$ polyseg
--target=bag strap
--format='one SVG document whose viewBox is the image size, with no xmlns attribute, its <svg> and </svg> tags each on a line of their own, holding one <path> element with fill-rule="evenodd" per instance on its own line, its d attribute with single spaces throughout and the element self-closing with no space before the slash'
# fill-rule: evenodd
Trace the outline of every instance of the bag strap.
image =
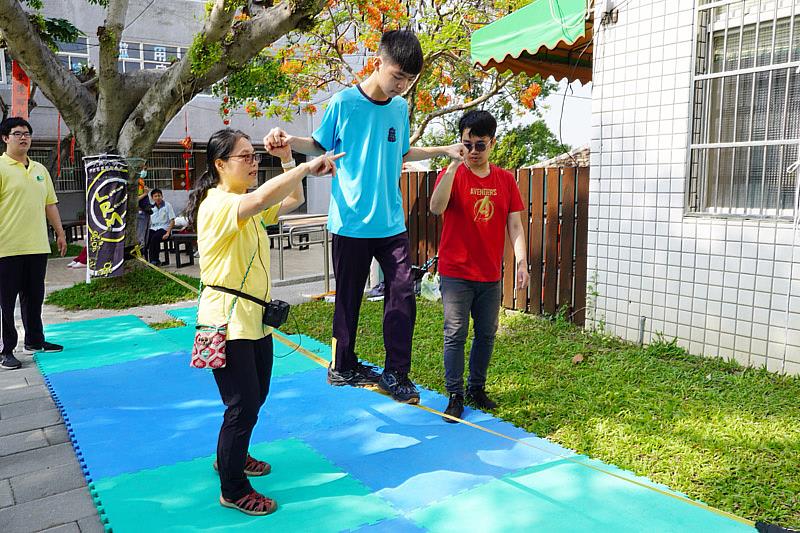
<svg viewBox="0 0 800 533">
<path fill-rule="evenodd" d="M 255 303 L 263 307 L 267 307 L 269 304 L 265 301 L 238 290 L 228 288 L 221 286 L 211 285 L 207 285 L 207 287 L 226 293 L 234 295 L 245 299 Z"/>
</svg>

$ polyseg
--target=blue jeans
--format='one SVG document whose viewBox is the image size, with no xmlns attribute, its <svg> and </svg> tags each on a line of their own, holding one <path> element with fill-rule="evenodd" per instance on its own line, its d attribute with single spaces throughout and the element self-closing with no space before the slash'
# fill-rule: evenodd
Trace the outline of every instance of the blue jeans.
<svg viewBox="0 0 800 533">
<path fill-rule="evenodd" d="M 474 337 L 470 353 L 468 387 L 472 389 L 484 388 L 498 324 L 499 311 L 502 293 L 501 282 L 480 282 L 442 276 L 441 289 L 444 311 L 444 350 L 445 384 L 447 392 L 464 394 L 464 371 L 465 345 L 468 332 L 470 314 L 473 319 Z"/>
</svg>

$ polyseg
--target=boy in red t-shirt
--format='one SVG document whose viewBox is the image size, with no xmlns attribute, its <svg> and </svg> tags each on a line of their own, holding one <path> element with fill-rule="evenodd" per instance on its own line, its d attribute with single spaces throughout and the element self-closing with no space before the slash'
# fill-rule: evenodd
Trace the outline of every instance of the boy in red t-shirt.
<svg viewBox="0 0 800 533">
<path fill-rule="evenodd" d="M 457 417 L 462 416 L 464 403 L 464 350 L 471 314 L 474 322 L 474 337 L 470 354 L 467 400 L 480 409 L 491 410 L 498 406 L 485 393 L 486 376 L 496 334 L 501 297 L 501 271 L 506 230 L 512 242 L 516 259 L 516 285 L 518 289 L 526 288 L 529 280 L 525 239 L 520 212 L 525 210 L 514 175 L 489 163 L 489 156 L 495 144 L 496 120 L 488 111 L 473 110 L 466 113 L 458 122 L 461 139 L 469 154 L 463 162 L 455 161 L 439 174 L 430 203 L 430 212 L 444 215 L 442 236 L 439 251 L 439 268 L 444 309 L 444 360 L 446 388 L 450 396 L 445 413 Z"/>
</svg>

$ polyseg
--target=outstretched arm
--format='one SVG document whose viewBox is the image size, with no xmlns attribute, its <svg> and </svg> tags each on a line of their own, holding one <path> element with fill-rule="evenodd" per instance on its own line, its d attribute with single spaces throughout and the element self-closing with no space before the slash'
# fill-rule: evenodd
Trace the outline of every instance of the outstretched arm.
<svg viewBox="0 0 800 533">
<path fill-rule="evenodd" d="M 289 135 L 283 130 L 276 127 L 271 130 L 264 138 L 265 148 L 272 154 L 272 150 L 279 149 L 289 146 L 291 150 L 310 156 L 317 156 L 325 153 L 324 149 L 310 137 L 300 137 Z"/>
<path fill-rule="evenodd" d="M 342 153 L 332 157 L 321 155 L 309 162 L 303 163 L 271 179 L 263 184 L 254 191 L 243 195 L 239 205 L 238 217 L 239 221 L 246 220 L 258 214 L 269 207 L 277 204 L 290 195 L 306 175 L 311 174 L 319 175 L 330 174 L 335 174 L 336 170 L 335 161 L 346 154 Z"/>
<path fill-rule="evenodd" d="M 403 162 L 421 161 L 439 156 L 447 156 L 454 160 L 461 161 L 466 157 L 467 153 L 466 149 L 460 142 L 452 145 L 435 147 L 411 147 L 408 152 L 403 158 Z"/>
</svg>

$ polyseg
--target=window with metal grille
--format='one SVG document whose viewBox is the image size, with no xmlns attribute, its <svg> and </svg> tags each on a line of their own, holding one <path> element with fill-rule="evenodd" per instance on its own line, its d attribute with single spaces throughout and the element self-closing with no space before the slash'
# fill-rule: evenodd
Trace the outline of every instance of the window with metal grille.
<svg viewBox="0 0 800 533">
<path fill-rule="evenodd" d="M 88 41 L 86 37 L 78 37 L 74 43 L 57 42 L 58 47 L 57 58 L 60 63 L 67 68 L 78 74 L 81 70 L 89 65 L 89 58 Z"/>
<path fill-rule="evenodd" d="M 11 80 L 11 60 L 9 56 L 5 53 L 5 49 L 0 48 L 0 84 L 9 84 Z"/>
<path fill-rule="evenodd" d="M 696 53 L 693 80 L 689 181 L 687 204 L 689 212 L 728 215 L 767 216 L 792 216 L 796 173 L 786 169 L 797 160 L 800 140 L 800 0 L 699 0 L 696 10 Z"/>
</svg>

